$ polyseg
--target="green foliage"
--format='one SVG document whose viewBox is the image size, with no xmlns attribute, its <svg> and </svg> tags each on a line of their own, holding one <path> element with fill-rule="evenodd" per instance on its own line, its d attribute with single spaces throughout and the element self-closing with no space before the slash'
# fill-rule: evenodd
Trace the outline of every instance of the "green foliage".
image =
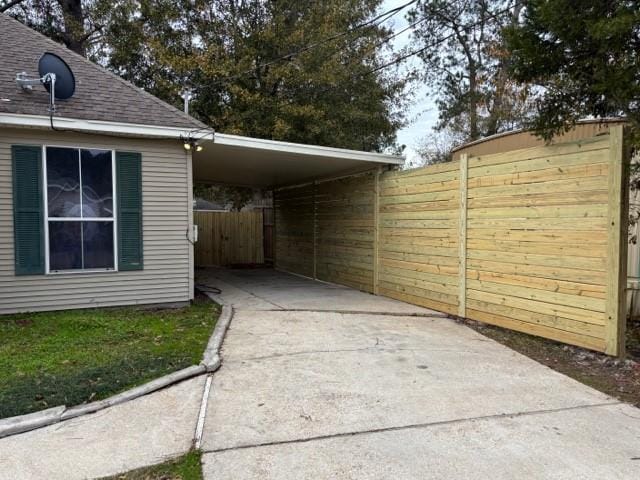
<svg viewBox="0 0 640 480">
<path fill-rule="evenodd" d="M 145 44 L 157 58 L 156 64 L 169 66 L 169 71 L 150 75 L 154 83 L 175 75 L 183 79 L 181 83 L 192 83 L 196 94 L 192 109 L 195 115 L 218 130 L 262 138 L 370 150 L 380 150 L 392 144 L 401 119 L 395 107 L 405 82 L 366 72 L 378 65 L 378 52 L 374 45 L 388 32 L 380 27 L 363 29 L 282 60 L 277 60 L 347 30 L 368 19 L 375 13 L 380 0 L 334 0 L 323 2 L 280 1 L 276 2 L 226 0 L 215 2 L 215 9 L 207 2 L 201 2 L 201 9 L 183 13 L 189 18 L 180 29 L 184 38 L 198 39 L 198 43 L 175 38 L 177 29 L 157 35 L 158 28 L 144 36 L 157 39 Z M 128 65 L 136 65 L 131 60 L 117 65 L 111 59 L 110 66 L 119 68 L 126 77 Z M 161 85 L 148 85 L 151 92 L 167 98 Z M 191 51 L 185 55 L 184 46 L 191 45 Z"/>
<path fill-rule="evenodd" d="M 174 460 L 155 466 L 138 469 L 130 472 L 117 475 L 102 480 L 202 480 L 201 452 L 197 450 L 193 450 L 185 455 Z"/>
<path fill-rule="evenodd" d="M 518 85 L 508 76 L 506 66 L 508 57 L 503 46 L 502 29 L 517 19 L 520 6 L 515 0 L 488 1 L 484 0 L 421 0 L 410 13 L 409 20 L 416 23 L 415 39 L 422 50 L 419 56 L 425 65 L 421 75 L 433 88 L 436 93 L 436 103 L 439 109 L 439 122 L 435 129 L 446 131 L 448 136 L 472 140 L 520 127 L 531 109 L 528 85 Z"/>
<path fill-rule="evenodd" d="M 247 187 L 223 185 L 194 184 L 194 198 L 199 198 L 213 202 L 224 206 L 230 208 L 235 211 L 239 211 L 253 199 L 256 192 L 253 188 Z"/>
<path fill-rule="evenodd" d="M 570 0 L 531 0 L 524 11 L 521 23 L 508 28 L 505 33 L 511 60 L 510 71 L 517 81 L 533 83 L 539 87 L 536 115 L 531 124 L 538 134 L 548 139 L 557 133 L 570 129 L 578 119 L 590 116 L 598 118 L 625 115 L 637 131 L 640 123 L 640 0 L 585 0 L 578 2 Z"/>
<path fill-rule="evenodd" d="M 130 308 L 79 310 L 9 315 L 0 318 L 0 418 L 28 413 L 61 404 L 74 405 L 104 398 L 163 375 L 199 362 L 218 315 L 217 305 L 200 300 L 189 307 L 179 309 L 143 310 Z"/>
<path fill-rule="evenodd" d="M 85 38 L 82 47 L 90 58 L 178 108 L 182 106 L 181 91 L 190 84 L 195 94 L 190 112 L 218 131 L 278 140 L 378 151 L 394 146 L 396 132 L 403 120 L 406 79 L 388 73 L 371 71 L 381 64 L 387 28 L 377 25 L 355 28 L 377 15 L 381 0 L 327 0 L 322 2 L 245 0 L 82 0 L 85 32 L 73 35 L 75 40 Z M 9 11 L 26 23 L 55 39 L 64 41 L 65 21 L 69 16 L 54 0 L 29 0 Z"/>
</svg>

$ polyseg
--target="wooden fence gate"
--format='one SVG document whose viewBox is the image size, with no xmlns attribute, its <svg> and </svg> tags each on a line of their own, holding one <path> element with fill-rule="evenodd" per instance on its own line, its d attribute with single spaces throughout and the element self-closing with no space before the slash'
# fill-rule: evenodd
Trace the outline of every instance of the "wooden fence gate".
<svg viewBox="0 0 640 480">
<path fill-rule="evenodd" d="M 615 126 L 607 134 L 585 140 L 475 157 L 462 157 L 460 161 L 397 172 L 373 172 L 342 179 L 313 183 L 275 191 L 276 267 L 323 280 L 346 285 L 456 315 L 616 355 L 624 353 L 627 203 L 622 126 Z"/>
<path fill-rule="evenodd" d="M 195 267 L 220 266 L 239 264 L 259 264 L 264 263 L 263 234 L 263 211 L 231 212 L 194 211 L 194 222 L 198 227 L 198 241 L 195 245 Z"/>
</svg>

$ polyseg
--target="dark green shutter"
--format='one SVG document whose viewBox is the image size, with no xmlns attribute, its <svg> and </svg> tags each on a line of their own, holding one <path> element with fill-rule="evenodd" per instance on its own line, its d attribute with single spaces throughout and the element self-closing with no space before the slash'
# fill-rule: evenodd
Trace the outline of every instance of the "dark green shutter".
<svg viewBox="0 0 640 480">
<path fill-rule="evenodd" d="M 143 269 L 143 242 L 142 219 L 142 177 L 141 154 L 132 152 L 116 152 L 116 174 L 118 245 L 118 269 L 124 271 Z"/>
<path fill-rule="evenodd" d="M 13 181 L 14 240 L 15 274 L 21 275 L 44 274 L 44 230 L 42 184 L 41 146 L 23 146 L 17 145 L 12 147 Z"/>
</svg>

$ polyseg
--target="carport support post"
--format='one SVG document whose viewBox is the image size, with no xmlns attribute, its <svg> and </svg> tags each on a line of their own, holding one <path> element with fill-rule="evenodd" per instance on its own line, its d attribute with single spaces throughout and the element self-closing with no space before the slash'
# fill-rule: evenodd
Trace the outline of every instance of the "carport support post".
<svg viewBox="0 0 640 480">
<path fill-rule="evenodd" d="M 468 156 L 465 152 L 460 158 L 459 187 L 460 194 L 459 215 L 459 226 L 458 230 L 459 240 L 459 259 L 458 268 L 459 272 L 458 287 L 458 316 L 462 318 L 466 318 L 466 253 L 467 231 L 467 218 L 468 162 Z"/>
<path fill-rule="evenodd" d="M 627 230 L 629 197 L 627 188 L 628 184 L 627 168 L 629 163 L 628 152 L 624 145 L 623 125 L 610 127 L 608 199 L 607 283 L 605 339 L 605 353 L 621 357 L 625 356 L 626 306 L 626 276 L 628 236 Z"/>
</svg>

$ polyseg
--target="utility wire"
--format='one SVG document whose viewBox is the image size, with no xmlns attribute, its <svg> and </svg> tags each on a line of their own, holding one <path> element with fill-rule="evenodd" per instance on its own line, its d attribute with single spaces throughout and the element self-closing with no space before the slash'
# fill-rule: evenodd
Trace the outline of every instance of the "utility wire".
<svg viewBox="0 0 640 480">
<path fill-rule="evenodd" d="M 257 65 L 240 73 L 217 80 L 213 84 L 221 84 L 230 82 L 241 78 L 255 71 L 275 64 L 285 60 L 289 60 L 301 54 L 329 43 L 352 33 L 363 28 L 371 28 L 380 25 L 399 13 L 406 8 L 417 2 L 419 0 L 410 0 L 410 1 L 398 7 L 388 10 L 365 22 L 359 24 L 349 29 L 326 38 L 317 42 L 308 45 L 297 50 Z"/>
<path fill-rule="evenodd" d="M 425 51 L 435 47 L 443 43 L 456 35 L 456 31 L 440 38 L 434 42 L 419 49 L 414 50 L 406 54 L 401 55 L 393 60 L 372 69 L 362 74 L 363 76 L 374 73 L 399 63 L 411 57 L 419 54 Z M 517 2 L 516 4 L 493 14 L 493 20 L 495 20 L 498 15 L 510 11 L 515 6 L 519 5 Z M 468 25 L 463 25 L 460 27 L 464 30 L 474 28 L 482 24 L 482 20 Z"/>
</svg>

